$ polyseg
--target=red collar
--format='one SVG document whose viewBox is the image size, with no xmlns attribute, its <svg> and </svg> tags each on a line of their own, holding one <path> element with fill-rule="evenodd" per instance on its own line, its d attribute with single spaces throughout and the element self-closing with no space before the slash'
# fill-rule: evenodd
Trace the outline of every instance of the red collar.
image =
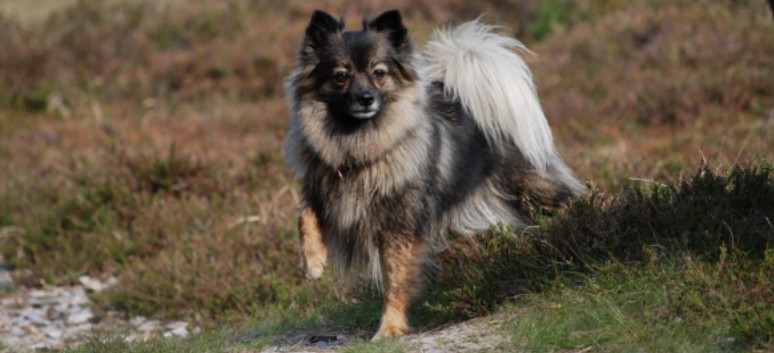
<svg viewBox="0 0 774 353">
<path fill-rule="evenodd" d="M 335 170 L 340 179 L 342 179 L 353 169 L 351 165 L 347 164 L 343 164 L 339 166 Z"/>
</svg>

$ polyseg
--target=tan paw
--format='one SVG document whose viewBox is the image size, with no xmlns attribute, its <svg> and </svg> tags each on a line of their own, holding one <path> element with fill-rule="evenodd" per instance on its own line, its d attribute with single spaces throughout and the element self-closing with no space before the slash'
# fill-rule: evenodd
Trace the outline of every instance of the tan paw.
<svg viewBox="0 0 774 353">
<path fill-rule="evenodd" d="M 301 267 L 305 270 L 305 278 L 314 280 L 318 279 L 322 276 L 327 258 L 327 249 L 323 242 L 321 232 L 315 215 L 311 208 L 307 208 L 302 211 L 299 217 L 298 223 L 299 227 L 299 252 L 301 259 Z"/>
<path fill-rule="evenodd" d="M 409 330 L 408 326 L 405 325 L 401 326 L 382 326 L 373 337 L 372 340 L 373 341 L 379 340 L 383 338 L 389 338 L 400 337 L 408 334 Z"/>
<path fill-rule="evenodd" d="M 313 263 L 309 263 L 304 267 L 305 273 L 305 278 L 312 280 L 316 280 L 320 279 L 324 271 L 324 262 L 318 262 Z"/>
<path fill-rule="evenodd" d="M 387 307 L 382 317 L 380 327 L 376 334 L 373 336 L 372 340 L 378 340 L 384 338 L 400 337 L 409 333 L 409 329 L 406 318 L 404 313 L 391 307 Z"/>
</svg>

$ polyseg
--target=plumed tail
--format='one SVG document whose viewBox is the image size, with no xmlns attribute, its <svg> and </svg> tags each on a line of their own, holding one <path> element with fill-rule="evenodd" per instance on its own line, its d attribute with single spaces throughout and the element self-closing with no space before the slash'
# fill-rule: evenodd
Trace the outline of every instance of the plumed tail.
<svg viewBox="0 0 774 353">
<path fill-rule="evenodd" d="M 422 73 L 429 80 L 443 82 L 447 97 L 459 100 L 485 134 L 490 144 L 501 149 L 508 144 L 515 144 L 528 162 L 542 175 L 551 161 L 556 159 L 557 155 L 551 131 L 540 105 L 530 70 L 524 61 L 515 51 L 528 51 L 526 47 L 516 39 L 497 33 L 496 27 L 484 24 L 477 20 L 464 24 L 453 30 L 438 30 L 428 44 L 420 62 Z"/>
</svg>

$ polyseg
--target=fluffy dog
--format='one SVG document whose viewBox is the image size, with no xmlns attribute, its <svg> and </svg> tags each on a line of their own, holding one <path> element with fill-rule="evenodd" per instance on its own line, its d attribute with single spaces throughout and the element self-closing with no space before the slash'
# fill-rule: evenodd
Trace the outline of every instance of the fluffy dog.
<svg viewBox="0 0 774 353">
<path fill-rule="evenodd" d="M 537 205 L 549 211 L 557 209 L 586 190 L 556 152 L 551 132 L 539 103 L 529 68 L 514 51 L 527 49 L 517 40 L 497 33 L 494 28 L 474 20 L 455 29 L 437 32 L 422 54 L 415 53 L 400 13 L 394 9 L 364 23 L 361 31 L 345 31 L 344 23 L 321 11 L 314 12 L 303 40 L 296 68 L 285 83 L 292 117 L 285 144 L 285 160 L 303 185 L 304 204 L 299 218 L 300 252 L 308 279 L 320 278 L 327 263 L 341 270 L 366 269 L 383 289 L 385 304 L 380 326 L 374 338 L 405 335 L 408 331 L 406 308 L 421 284 L 421 272 L 434 242 L 448 232 L 474 235 L 500 222 L 518 227 L 529 224 L 528 208 Z"/>
</svg>

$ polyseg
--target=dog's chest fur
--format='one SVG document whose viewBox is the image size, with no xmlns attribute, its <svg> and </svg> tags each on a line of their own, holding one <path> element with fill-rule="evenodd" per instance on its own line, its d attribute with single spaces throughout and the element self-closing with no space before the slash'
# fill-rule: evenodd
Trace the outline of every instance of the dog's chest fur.
<svg viewBox="0 0 774 353">
<path fill-rule="evenodd" d="M 432 194 L 431 183 L 434 173 L 428 157 L 432 152 L 428 143 L 428 132 L 420 129 L 411 132 L 379 159 L 360 165 L 354 165 L 343 171 L 334 169 L 325 163 L 319 163 L 306 181 L 307 194 L 322 214 L 324 226 L 333 235 L 356 236 L 363 237 L 379 233 L 399 233 L 419 235 L 427 231 L 428 218 L 432 214 L 427 199 Z"/>
</svg>

